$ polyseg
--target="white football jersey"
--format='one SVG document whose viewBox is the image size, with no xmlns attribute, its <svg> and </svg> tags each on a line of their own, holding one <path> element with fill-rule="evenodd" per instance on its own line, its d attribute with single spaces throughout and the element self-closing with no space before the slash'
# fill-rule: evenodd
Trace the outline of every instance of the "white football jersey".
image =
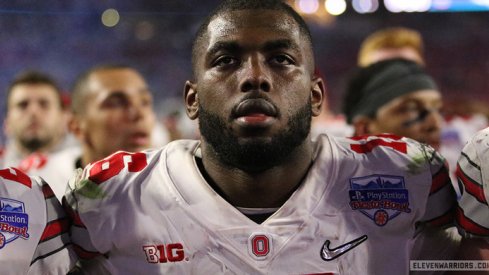
<svg viewBox="0 0 489 275">
<path fill-rule="evenodd" d="M 456 217 L 458 227 L 461 234 L 466 237 L 482 237 L 489 238 L 489 208 L 488 208 L 489 194 L 489 128 L 486 128 L 475 135 L 464 148 L 458 162 L 457 171 L 458 182 L 461 186 L 459 187 L 461 191 Z"/>
<path fill-rule="evenodd" d="M 65 215 L 63 209 L 48 185 L 38 177 L 30 177 L 15 168 L 0 169 L 0 274 L 31 274 L 35 275 L 42 274 L 65 274 L 74 267 L 77 258 L 72 248 L 68 234 L 69 228 L 69 220 Z"/>
<path fill-rule="evenodd" d="M 67 185 L 74 172 L 76 169 L 76 161 L 81 155 L 81 151 L 79 147 L 74 147 L 72 148 L 67 148 L 61 151 L 47 155 L 38 153 L 33 153 L 23 160 L 20 163 L 17 167 L 22 171 L 31 176 L 38 176 L 42 178 L 47 182 L 48 182 L 53 191 L 60 202 L 66 191 Z"/>
<path fill-rule="evenodd" d="M 112 274 L 382 274 L 408 274 L 410 255 L 417 221 L 439 225 L 450 221 L 454 197 L 446 169 L 440 156 L 434 153 L 432 149 L 409 139 L 386 135 L 347 139 L 321 136 L 315 144 L 315 160 L 303 182 L 283 206 L 261 224 L 255 223 L 226 201 L 205 181 L 196 164 L 200 149 L 198 141 L 181 140 L 173 142 L 161 149 L 137 153 L 119 152 L 105 159 L 87 166 L 69 185 L 73 190 L 65 196 L 75 212 L 72 240 L 80 257 L 97 259 L 91 267 L 99 273 L 103 270 Z"/>
</svg>

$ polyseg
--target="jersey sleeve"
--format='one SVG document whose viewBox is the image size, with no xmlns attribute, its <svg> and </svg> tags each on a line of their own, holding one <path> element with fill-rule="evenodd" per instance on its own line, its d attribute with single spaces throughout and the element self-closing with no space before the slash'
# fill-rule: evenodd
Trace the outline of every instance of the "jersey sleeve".
<svg viewBox="0 0 489 275">
<path fill-rule="evenodd" d="M 72 269 L 75 265 L 77 258 L 72 248 L 69 233 L 69 221 L 61 205 L 55 195 L 53 191 L 47 183 L 41 180 L 41 188 L 45 203 L 46 213 L 46 223 L 32 258 L 30 269 L 28 274 L 65 274 Z"/>
<path fill-rule="evenodd" d="M 427 156 L 429 160 L 432 177 L 432 181 L 426 206 L 426 210 L 422 220 L 422 222 L 432 227 L 448 227 L 454 225 L 454 219 L 456 203 L 456 194 L 450 179 L 448 165 L 445 159 L 437 152 L 430 148 L 427 152 Z"/>
<path fill-rule="evenodd" d="M 130 207 L 126 202 L 128 196 L 126 187 L 139 183 L 139 172 L 147 166 L 147 153 L 130 153 L 120 151 L 106 158 L 88 165 L 84 170 L 78 169 L 70 181 L 63 202 L 72 222 L 70 230 L 73 246 L 79 258 L 83 260 L 83 270 L 87 267 L 92 270 L 111 269 L 106 259 L 114 247 L 114 242 L 125 235 L 124 231 L 116 231 L 117 226 L 125 222 L 116 218 L 126 207 Z"/>
<path fill-rule="evenodd" d="M 71 221 L 70 232 L 74 249 L 76 253 L 81 260 L 90 260 L 102 255 L 93 245 L 87 228 L 80 217 L 79 210 L 79 200 L 84 200 L 77 195 L 77 185 L 79 187 L 84 180 L 83 177 L 83 169 L 77 169 L 68 185 L 66 194 L 63 199 L 63 205 Z"/>
<path fill-rule="evenodd" d="M 489 140 L 489 132 L 487 129 L 478 133 L 464 148 L 459 159 L 456 172 L 461 192 L 456 213 L 456 221 L 459 232 L 462 236 L 469 238 L 478 237 L 482 237 L 489 240 L 489 226 L 487 197 L 485 193 L 487 189 L 488 180 L 487 173 L 489 173 L 488 167 L 489 155 L 489 146 L 487 143 Z"/>
</svg>

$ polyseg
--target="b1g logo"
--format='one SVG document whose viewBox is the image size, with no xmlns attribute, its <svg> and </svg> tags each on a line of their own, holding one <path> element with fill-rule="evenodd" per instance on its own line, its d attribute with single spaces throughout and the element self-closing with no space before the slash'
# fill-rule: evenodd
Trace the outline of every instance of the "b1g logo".
<svg viewBox="0 0 489 275">
<path fill-rule="evenodd" d="M 146 258 L 149 263 L 160 263 L 175 262 L 179 262 L 185 260 L 185 255 L 182 243 L 171 243 L 173 244 L 159 245 L 147 245 L 142 247 L 146 255 Z"/>
<path fill-rule="evenodd" d="M 380 175 L 372 175 L 368 176 L 355 178 L 350 179 L 350 184 L 351 190 L 349 191 L 350 203 L 350 207 L 354 210 L 358 210 L 365 215 L 374 221 L 375 225 L 382 226 L 386 225 L 389 221 L 398 216 L 401 212 L 410 213 L 409 202 L 409 196 L 408 191 L 405 187 L 404 178 L 400 176 Z"/>
<path fill-rule="evenodd" d="M 29 239 L 28 228 L 28 216 L 25 212 L 25 208 L 23 202 L 5 198 L 0 198 L 0 249 L 4 247 L 7 244 L 15 240 L 20 237 L 24 239 Z"/>
</svg>

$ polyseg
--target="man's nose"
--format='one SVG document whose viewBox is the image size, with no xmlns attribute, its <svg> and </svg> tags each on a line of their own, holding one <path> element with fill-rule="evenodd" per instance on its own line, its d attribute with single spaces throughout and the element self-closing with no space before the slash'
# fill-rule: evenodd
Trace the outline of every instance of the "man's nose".
<svg viewBox="0 0 489 275">
<path fill-rule="evenodd" d="M 426 115 L 425 122 L 425 123 L 431 131 L 438 131 L 441 129 L 442 123 L 442 116 L 439 110 L 435 109 L 431 109 L 427 112 L 430 112 Z"/>
<path fill-rule="evenodd" d="M 135 103 L 136 102 L 132 103 L 128 106 L 128 111 L 127 109 L 129 119 L 132 121 L 136 121 L 142 119 L 145 115 L 144 108 L 145 107 L 141 105 L 143 104 Z"/>
<path fill-rule="evenodd" d="M 271 90 L 270 72 L 263 59 L 258 56 L 251 56 L 245 62 L 243 66 L 242 72 L 243 76 L 242 80 L 240 84 L 240 88 L 241 92 L 259 91 L 268 92 Z"/>
</svg>

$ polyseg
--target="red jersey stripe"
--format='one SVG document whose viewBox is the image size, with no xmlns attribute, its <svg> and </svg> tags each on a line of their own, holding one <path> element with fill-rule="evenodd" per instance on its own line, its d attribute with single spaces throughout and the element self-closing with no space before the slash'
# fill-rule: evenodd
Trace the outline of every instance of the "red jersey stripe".
<svg viewBox="0 0 489 275">
<path fill-rule="evenodd" d="M 404 142 L 387 141 L 380 139 L 375 139 L 362 144 L 351 144 L 350 146 L 352 150 L 358 153 L 368 153 L 372 151 L 375 147 L 380 146 L 389 147 L 403 153 L 407 153 L 407 144 Z"/>
<path fill-rule="evenodd" d="M 44 183 L 42 186 L 42 191 L 44 195 L 44 198 L 47 199 L 55 196 L 53 191 L 48 184 Z"/>
<path fill-rule="evenodd" d="M 99 253 L 97 252 L 91 252 L 84 249 L 80 246 L 76 244 L 73 244 L 73 248 L 77 255 L 82 259 L 92 259 L 102 254 Z"/>
<path fill-rule="evenodd" d="M 430 191 L 430 195 L 441 189 L 445 186 L 450 183 L 450 180 L 448 171 L 444 165 L 433 177 L 432 183 Z"/>
<path fill-rule="evenodd" d="M 478 201 L 487 205 L 487 203 L 486 199 L 484 195 L 483 187 L 479 184 L 467 176 L 460 167 L 461 166 L 457 165 L 456 173 L 457 177 L 461 180 L 464 186 L 466 191 L 477 199 Z"/>
<path fill-rule="evenodd" d="M 489 228 L 484 227 L 476 223 L 472 220 L 469 218 L 465 216 L 463 209 L 459 207 L 456 212 L 456 218 L 457 222 L 466 232 L 477 235 L 484 236 L 489 236 Z"/>
<path fill-rule="evenodd" d="M 70 224 L 69 219 L 65 218 L 55 220 L 48 223 L 45 228 L 43 233 L 40 239 L 40 243 L 53 238 L 62 234 L 68 232 Z"/>
</svg>

